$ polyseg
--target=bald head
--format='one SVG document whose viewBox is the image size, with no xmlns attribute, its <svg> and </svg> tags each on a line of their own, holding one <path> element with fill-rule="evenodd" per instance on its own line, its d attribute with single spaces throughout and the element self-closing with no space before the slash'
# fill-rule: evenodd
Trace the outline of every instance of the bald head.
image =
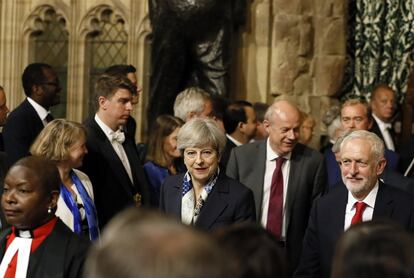
<svg viewBox="0 0 414 278">
<path fill-rule="evenodd" d="M 301 115 L 296 105 L 291 102 L 287 100 L 280 100 L 275 102 L 270 106 L 265 115 L 265 119 L 264 124 L 267 131 L 269 135 L 269 142 L 272 149 L 279 155 L 285 155 L 291 152 L 295 146 L 297 142 L 299 135 L 299 129 L 301 121 Z"/>
<path fill-rule="evenodd" d="M 300 112 L 294 103 L 291 102 L 287 100 L 278 100 L 280 101 L 276 101 L 270 106 L 265 115 L 265 120 L 267 120 L 272 123 L 273 123 L 276 118 L 285 119 L 289 118 L 290 116 L 294 117 L 298 117 L 300 120 Z"/>
</svg>

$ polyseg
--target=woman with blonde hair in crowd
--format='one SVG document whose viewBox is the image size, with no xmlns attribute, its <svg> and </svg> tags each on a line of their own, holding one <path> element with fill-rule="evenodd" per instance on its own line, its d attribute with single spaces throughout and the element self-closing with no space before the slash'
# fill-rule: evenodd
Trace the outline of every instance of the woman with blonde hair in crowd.
<svg viewBox="0 0 414 278">
<path fill-rule="evenodd" d="M 159 205 L 160 191 L 161 184 L 167 176 L 176 174 L 185 170 L 185 167 L 180 160 L 181 154 L 177 147 L 177 135 L 180 128 L 184 123 L 184 121 L 176 117 L 168 115 L 159 115 L 154 124 L 150 135 L 146 159 L 147 161 L 144 165 L 144 169 L 150 186 L 151 204 L 156 207 Z"/>
<path fill-rule="evenodd" d="M 77 234 L 88 236 L 91 240 L 95 240 L 99 238 L 98 218 L 93 198 L 93 191 L 91 182 L 88 176 L 84 173 L 76 169 L 82 166 L 83 158 L 87 152 L 86 145 L 86 130 L 81 124 L 62 119 L 58 119 L 50 122 L 42 131 L 38 136 L 30 149 L 31 154 L 35 156 L 42 156 L 55 162 L 61 178 L 60 194 L 57 207 L 56 215 L 72 230 Z"/>
</svg>

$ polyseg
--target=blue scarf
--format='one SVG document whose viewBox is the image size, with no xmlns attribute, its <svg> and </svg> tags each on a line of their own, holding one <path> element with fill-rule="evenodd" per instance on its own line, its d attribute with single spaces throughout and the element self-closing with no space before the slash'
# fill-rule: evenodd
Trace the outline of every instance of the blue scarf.
<svg viewBox="0 0 414 278">
<path fill-rule="evenodd" d="M 97 214 L 96 209 L 92 200 L 85 189 L 83 185 L 79 179 L 72 170 L 70 174 L 73 183 L 74 183 L 83 203 L 86 214 L 87 221 L 89 229 L 89 236 L 92 241 L 98 240 L 99 236 L 99 230 L 98 225 Z M 82 221 L 80 213 L 77 204 L 69 190 L 61 183 L 61 194 L 66 204 L 71 211 L 74 219 L 74 232 L 77 234 L 81 234 L 82 231 L 81 226 Z"/>
</svg>

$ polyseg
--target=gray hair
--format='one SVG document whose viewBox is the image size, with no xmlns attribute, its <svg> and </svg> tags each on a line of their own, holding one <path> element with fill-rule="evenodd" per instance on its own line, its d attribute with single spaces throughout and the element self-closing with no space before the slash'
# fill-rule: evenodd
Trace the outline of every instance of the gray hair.
<svg viewBox="0 0 414 278">
<path fill-rule="evenodd" d="M 210 145 L 221 155 L 224 150 L 226 142 L 226 137 L 223 131 L 219 128 L 214 120 L 206 118 L 194 118 L 188 122 L 183 125 L 178 133 L 177 138 L 177 148 L 182 152 L 187 148 L 198 147 L 202 147 Z"/>
<path fill-rule="evenodd" d="M 174 116 L 180 118 L 184 121 L 186 121 L 188 113 L 194 112 L 198 115 L 201 114 L 204 108 L 206 101 L 210 99 L 210 95 L 203 90 L 197 87 L 191 87 L 186 89 L 178 94 L 175 100 L 173 110 L 174 108 Z"/>
<path fill-rule="evenodd" d="M 343 147 L 348 141 L 355 139 L 363 139 L 369 142 L 371 146 L 371 155 L 372 153 L 374 160 L 378 160 L 384 157 L 384 150 L 385 150 L 383 141 L 374 133 L 364 130 L 355 130 L 357 131 L 353 131 L 348 135 L 344 138 L 340 146 L 341 152 Z"/>
</svg>

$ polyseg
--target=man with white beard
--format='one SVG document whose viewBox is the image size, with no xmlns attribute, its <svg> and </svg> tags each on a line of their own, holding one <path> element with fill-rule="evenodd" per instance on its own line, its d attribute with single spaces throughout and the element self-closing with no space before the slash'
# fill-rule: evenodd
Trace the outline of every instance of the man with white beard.
<svg viewBox="0 0 414 278">
<path fill-rule="evenodd" d="M 414 198 L 405 192 L 384 183 L 378 178 L 385 168 L 386 162 L 384 155 L 384 143 L 378 136 L 373 133 L 363 130 L 351 132 L 342 142 L 340 148 L 340 164 L 342 180 L 345 186 L 338 186 L 314 203 L 304 241 L 302 254 L 300 263 L 294 277 L 330 277 L 330 269 L 336 243 L 343 232 L 352 225 L 364 221 L 385 218 L 390 219 L 398 223 L 408 230 L 414 231 Z"/>
</svg>

